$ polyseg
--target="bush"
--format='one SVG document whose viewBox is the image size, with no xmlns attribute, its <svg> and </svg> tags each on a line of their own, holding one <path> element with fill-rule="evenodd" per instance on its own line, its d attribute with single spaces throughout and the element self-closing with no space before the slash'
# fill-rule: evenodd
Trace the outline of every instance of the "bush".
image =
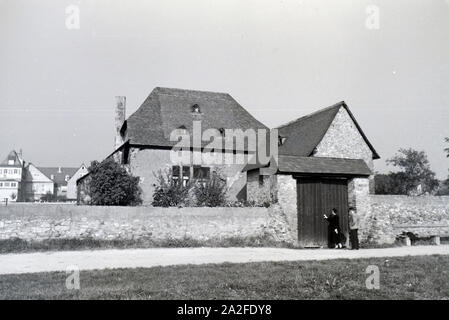
<svg viewBox="0 0 449 320">
<path fill-rule="evenodd" d="M 131 175 L 121 166 L 112 159 L 107 159 L 102 162 L 93 161 L 89 169 L 90 175 L 89 186 L 91 202 L 92 205 L 98 205 L 113 206 L 111 205 L 126 206 L 141 204 L 141 191 L 139 187 L 139 178 Z"/>
<path fill-rule="evenodd" d="M 160 170 L 156 175 L 157 182 L 155 185 L 155 191 L 153 195 L 153 201 L 151 205 L 161 207 L 186 206 L 200 206 L 217 207 L 226 205 L 226 181 L 217 173 L 212 173 L 211 177 L 208 181 L 204 182 L 195 181 L 184 186 L 182 184 L 173 181 L 172 171 L 171 170 L 164 174 Z"/>
<path fill-rule="evenodd" d="M 152 205 L 158 207 L 185 206 L 189 201 L 189 194 L 191 189 L 191 185 L 184 186 L 180 183 L 175 183 L 172 178 L 172 172 L 171 170 L 164 174 L 160 170 L 156 175 L 157 182 L 155 185 L 155 191 L 153 195 L 153 200 Z"/>
<path fill-rule="evenodd" d="M 209 180 L 203 183 L 197 183 L 194 188 L 194 192 L 196 199 L 196 203 L 198 206 L 217 207 L 226 205 L 226 183 L 222 177 L 216 173 L 214 173 Z"/>
</svg>

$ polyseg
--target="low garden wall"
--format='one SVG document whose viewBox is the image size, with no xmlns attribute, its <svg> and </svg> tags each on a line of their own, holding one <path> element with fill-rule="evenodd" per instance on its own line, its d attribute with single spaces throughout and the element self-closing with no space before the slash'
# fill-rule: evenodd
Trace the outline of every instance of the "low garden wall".
<svg viewBox="0 0 449 320">
<path fill-rule="evenodd" d="M 370 207 L 370 212 L 365 223 L 366 233 L 366 241 L 376 243 L 394 243 L 395 237 L 403 232 L 411 232 L 421 237 L 423 237 L 440 234 L 449 234 L 449 196 L 422 196 L 416 197 L 396 195 L 369 195 Z"/>
<path fill-rule="evenodd" d="M 156 241 L 163 241 L 169 239 L 190 239 L 202 241 L 217 240 L 236 237 L 245 238 L 268 237 L 276 241 L 286 241 L 289 235 L 284 222 L 270 209 L 260 207 L 248 208 L 237 208 L 233 207 L 215 208 L 196 207 L 182 208 L 139 207 L 116 207 L 82 206 L 59 204 L 13 204 L 0 207 L 0 239 L 21 239 L 31 241 L 38 241 L 52 239 L 71 239 L 130 240 L 148 239 Z"/>
</svg>

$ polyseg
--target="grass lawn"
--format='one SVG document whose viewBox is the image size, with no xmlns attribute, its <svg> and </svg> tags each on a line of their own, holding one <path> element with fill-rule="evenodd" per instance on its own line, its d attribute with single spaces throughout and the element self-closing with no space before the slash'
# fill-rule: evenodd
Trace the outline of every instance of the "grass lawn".
<svg viewBox="0 0 449 320">
<path fill-rule="evenodd" d="M 449 299 L 449 256 L 421 256 L 423 257 L 384 258 L 347 260 L 336 260 L 312 262 L 279 262 L 182 266 L 92 271 L 80 271 L 80 290 L 68 290 L 65 286 L 66 274 L 62 272 L 16 275 L 0 275 L 0 299 Z M 380 270 L 380 290 L 367 290 L 365 283 L 368 276 L 365 272 L 368 265 L 377 265 Z"/>
</svg>

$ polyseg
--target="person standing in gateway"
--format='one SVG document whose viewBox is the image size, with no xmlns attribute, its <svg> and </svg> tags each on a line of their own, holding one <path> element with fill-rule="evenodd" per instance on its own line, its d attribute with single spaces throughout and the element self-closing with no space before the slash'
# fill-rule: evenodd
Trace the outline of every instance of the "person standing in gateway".
<svg viewBox="0 0 449 320">
<path fill-rule="evenodd" d="M 358 230 L 360 226 L 360 218 L 356 211 L 354 207 L 350 207 L 349 210 L 349 220 L 350 238 L 351 250 L 358 250 L 359 248 Z"/>
</svg>

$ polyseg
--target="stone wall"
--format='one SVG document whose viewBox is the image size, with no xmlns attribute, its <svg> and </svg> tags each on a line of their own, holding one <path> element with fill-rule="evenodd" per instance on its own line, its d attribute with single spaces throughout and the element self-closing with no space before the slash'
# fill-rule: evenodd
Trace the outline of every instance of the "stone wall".
<svg viewBox="0 0 449 320">
<path fill-rule="evenodd" d="M 372 172 L 374 170 L 373 155 L 371 150 L 364 140 L 345 108 L 340 108 L 328 130 L 319 144 L 315 156 L 320 157 L 329 157 L 355 159 L 363 159 L 371 170 Z M 374 191 L 374 183 L 373 176 L 370 176 L 370 190 L 372 194 Z"/>
<path fill-rule="evenodd" d="M 393 195 L 370 195 L 370 213 L 366 220 L 364 227 L 365 228 L 363 240 L 375 243 L 391 243 L 395 241 L 395 236 L 405 232 L 411 232 L 419 236 L 424 237 L 441 233 L 449 235 L 449 196 L 443 196 L 439 197 L 429 196 L 417 197 Z"/>
<path fill-rule="evenodd" d="M 277 182 L 278 180 L 276 175 L 261 175 L 258 169 L 247 172 L 247 200 L 255 203 L 259 205 L 262 205 L 266 203 L 273 203 L 277 202 Z"/>
<path fill-rule="evenodd" d="M 279 205 L 285 215 L 288 224 L 291 232 L 291 236 L 297 241 L 298 235 L 298 221 L 297 198 L 297 181 L 290 175 L 277 175 L 278 183 L 278 194 L 277 196 Z"/>
<path fill-rule="evenodd" d="M 38 241 L 48 239 L 89 238 L 108 240 L 130 239 L 134 240 L 143 239 L 160 240 L 189 238 L 197 240 L 217 240 L 233 237 L 249 237 L 268 236 L 277 241 L 289 241 L 288 230 L 282 217 L 276 210 L 258 207 L 252 208 L 167 208 L 141 207 L 104 207 L 49 204 L 16 204 L 0 207 L 0 239 L 7 239 L 18 238 L 31 241 Z"/>
<path fill-rule="evenodd" d="M 140 178 L 140 186 L 142 190 L 142 196 L 143 204 L 148 205 L 152 204 L 154 189 L 154 184 L 157 182 L 155 174 L 157 174 L 159 170 L 167 172 L 171 168 L 173 164 L 170 158 L 170 150 L 158 149 L 148 149 L 131 148 L 130 153 L 129 167 L 131 174 Z M 210 169 L 219 172 L 226 179 L 227 187 L 227 196 L 230 201 L 236 201 L 242 191 L 246 185 L 246 172 L 241 172 L 245 164 L 243 164 L 204 165 L 212 168 Z M 192 152 L 187 151 L 181 158 L 185 159 L 185 162 L 181 161 L 180 163 L 185 165 L 190 166 L 192 162 Z M 206 159 L 206 154 L 202 154 L 204 163 L 220 163 L 219 160 Z"/>
</svg>

